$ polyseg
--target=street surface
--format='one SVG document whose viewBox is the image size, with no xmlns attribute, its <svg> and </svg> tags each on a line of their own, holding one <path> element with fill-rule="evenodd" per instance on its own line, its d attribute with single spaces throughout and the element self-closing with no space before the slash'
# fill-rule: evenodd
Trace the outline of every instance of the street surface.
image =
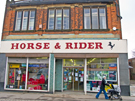
<svg viewBox="0 0 135 101">
<path fill-rule="evenodd" d="M 23 92 L 10 92 L 4 91 L 6 92 L 0 92 L 0 101 L 108 101 L 106 100 L 104 99 L 104 95 L 102 93 L 99 98 L 100 99 L 95 99 L 95 97 L 96 93 L 92 94 L 94 93 L 89 93 L 86 95 L 85 96 L 83 92 L 58 92 L 54 94 L 41 93 L 37 93 L 29 92 L 31 93 Z M 126 96 L 122 96 L 123 100 L 124 101 L 135 101 L 135 97 Z M 116 101 L 120 101 L 118 100 L 113 100 Z M 109 101 L 111 100 L 107 100 Z"/>
</svg>

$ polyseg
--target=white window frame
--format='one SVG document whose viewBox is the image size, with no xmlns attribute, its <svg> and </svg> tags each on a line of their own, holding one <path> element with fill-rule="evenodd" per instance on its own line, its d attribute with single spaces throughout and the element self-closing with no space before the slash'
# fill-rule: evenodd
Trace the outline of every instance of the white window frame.
<svg viewBox="0 0 135 101">
<path fill-rule="evenodd" d="M 64 13 L 63 13 L 63 29 L 64 29 L 64 18 L 68 18 L 69 19 L 69 16 L 64 16 Z M 65 29 L 69 29 L 69 21 L 68 22 L 68 28 L 65 28 Z M 68 10 L 69 12 L 69 9 L 63 9 L 63 12 L 64 12 L 64 10 Z"/>
<path fill-rule="evenodd" d="M 65 8 L 61 9 L 49 9 L 48 14 L 48 30 L 64 30 L 68 30 L 70 26 L 70 22 L 69 24 L 70 20 L 70 9 L 68 8 Z M 69 21 L 68 24 L 69 22 L 68 27 L 67 29 L 63 29 L 64 23 L 63 17 L 64 18 L 63 14 L 63 10 L 69 10 L 69 14 L 68 19 L 69 17 Z M 61 17 L 61 29 L 57 29 L 57 17 Z M 54 20 L 54 28 L 52 29 L 50 29 L 49 25 L 50 19 L 51 18 L 55 19 Z M 61 15 L 57 15 L 57 10 L 61 10 L 62 11 Z M 50 10 L 54 10 L 54 15 L 50 16 Z"/>
<path fill-rule="evenodd" d="M 28 15 L 27 17 L 24 17 L 25 13 L 26 12 L 28 12 L 28 13 L 29 16 L 29 13 L 28 11 L 24 11 L 23 10 L 23 15 L 22 22 L 22 26 L 21 30 L 27 30 L 28 25 Z M 23 24 L 24 19 L 27 19 L 26 25 L 26 29 L 23 29 L 23 26 L 24 22 Z"/>
<path fill-rule="evenodd" d="M 34 23 L 33 26 L 34 27 L 33 30 L 35 29 L 35 19 L 36 15 L 33 16 L 35 17 L 30 17 L 31 11 L 35 11 L 36 14 L 36 11 L 34 10 L 25 10 L 23 11 L 18 11 L 16 12 L 15 25 L 14 30 L 17 31 L 21 31 L 30 30 L 29 27 L 30 20 L 31 18 L 34 19 Z M 23 29 L 23 20 L 26 19 L 27 19 L 27 26 L 26 24 L 27 28 L 25 29 Z M 20 26 L 19 30 L 16 29 L 18 25 L 17 26 L 17 21 L 18 19 L 22 21 L 20 21 Z M 28 11 L 28 17 L 24 17 L 24 12 L 25 12 Z M 21 18 L 18 18 L 18 12 L 19 12 L 23 13 L 21 14 Z"/>
<path fill-rule="evenodd" d="M 31 30 L 30 27 L 30 19 L 34 19 L 33 29 L 32 30 L 34 30 L 35 22 L 35 14 L 34 17 L 31 17 L 31 13 L 32 11 L 36 12 L 34 10 L 30 10 L 29 13 L 29 19 L 28 26 L 28 30 Z"/>
<path fill-rule="evenodd" d="M 83 12 L 85 9 L 90 9 L 90 29 L 94 29 L 101 30 L 99 29 L 103 30 L 101 29 L 107 29 L 107 19 L 106 14 L 107 16 L 106 9 L 107 11 L 106 7 L 84 7 L 84 8 Z M 100 28 L 100 12 L 99 11 L 100 9 L 104 9 L 105 11 L 104 15 L 105 17 L 105 24 L 106 28 Z M 98 28 L 93 28 L 92 20 L 94 16 L 93 17 L 92 10 L 93 9 L 97 9 L 97 16 Z M 84 29 L 87 29 L 86 25 L 85 21 L 86 23 L 85 18 L 85 13 L 83 13 L 84 15 L 84 20 L 83 18 L 84 22 Z"/>
<path fill-rule="evenodd" d="M 90 13 L 89 14 L 85 14 L 84 12 L 84 29 L 91 29 L 91 18 L 90 14 L 91 16 L 91 12 L 90 8 L 84 8 L 84 10 L 87 9 L 89 9 Z M 87 27 L 87 23 L 85 22 L 87 22 L 85 18 L 85 17 L 89 17 L 90 21 L 90 28 Z"/>
<path fill-rule="evenodd" d="M 50 30 L 54 30 L 54 26 L 55 26 L 53 21 L 53 29 L 50 29 L 49 24 L 50 26 L 49 21 L 50 23 L 50 18 L 53 18 L 55 22 L 55 9 L 49 9 L 49 13 L 48 22 L 48 29 Z M 54 14 L 52 15 L 50 15 L 50 11 L 53 10 L 54 12 Z"/>
<path fill-rule="evenodd" d="M 21 11 L 17 11 L 16 17 L 15 30 L 16 31 L 22 30 L 21 29 L 21 25 L 22 17 L 22 12 Z M 20 26 L 19 30 L 17 28 L 18 24 L 17 26 L 17 21 L 20 20 L 20 25 L 18 26 Z M 18 13 L 21 12 L 21 18 L 18 18 Z"/>
</svg>

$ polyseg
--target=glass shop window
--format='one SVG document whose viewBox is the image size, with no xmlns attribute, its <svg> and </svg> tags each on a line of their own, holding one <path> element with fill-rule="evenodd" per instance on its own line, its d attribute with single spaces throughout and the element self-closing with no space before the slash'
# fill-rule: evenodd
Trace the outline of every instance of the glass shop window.
<svg viewBox="0 0 135 101">
<path fill-rule="evenodd" d="M 27 60 L 26 58 L 9 58 L 8 61 L 8 75 L 7 79 L 8 77 L 7 81 L 6 88 L 13 89 L 25 89 L 26 75 L 26 66 L 23 65 L 26 64 Z"/>
<path fill-rule="evenodd" d="M 106 81 L 111 84 L 117 85 L 118 81 L 117 83 L 117 58 L 89 58 L 91 59 L 87 59 L 87 77 L 86 75 L 87 83 L 87 91 L 95 91 L 93 92 L 97 91 L 96 92 L 100 90 L 100 86 L 102 81 L 103 76 L 106 76 Z M 105 88 L 106 92 L 109 88 L 110 89 L 107 85 Z"/>
<path fill-rule="evenodd" d="M 27 89 L 30 90 L 48 90 L 48 83 L 49 69 L 49 61 L 48 57 L 43 57 L 41 58 L 29 58 L 28 71 L 27 85 Z"/>
</svg>

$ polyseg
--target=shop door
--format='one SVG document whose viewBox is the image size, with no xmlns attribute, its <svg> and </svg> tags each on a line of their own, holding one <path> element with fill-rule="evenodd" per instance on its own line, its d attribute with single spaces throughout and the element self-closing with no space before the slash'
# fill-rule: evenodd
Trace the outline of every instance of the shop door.
<svg viewBox="0 0 135 101">
<path fill-rule="evenodd" d="M 64 68 L 63 71 L 64 69 L 63 74 L 63 90 L 67 90 L 78 91 L 83 91 L 84 89 L 84 69 L 82 68 Z"/>
</svg>

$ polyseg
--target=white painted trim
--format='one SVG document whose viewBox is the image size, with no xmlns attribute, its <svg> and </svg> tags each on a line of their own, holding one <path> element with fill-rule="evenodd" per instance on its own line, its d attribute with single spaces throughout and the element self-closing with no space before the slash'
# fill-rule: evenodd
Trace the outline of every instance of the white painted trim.
<svg viewBox="0 0 135 101">
<path fill-rule="evenodd" d="M 85 59 L 85 63 L 84 70 L 84 91 L 86 96 L 87 92 L 87 88 L 86 90 L 87 86 L 86 79 L 87 71 L 86 73 L 87 69 L 87 59 Z"/>
<path fill-rule="evenodd" d="M 28 79 L 27 81 L 28 77 L 28 68 L 29 58 L 27 58 L 26 69 L 26 77 L 25 88 L 26 91 L 27 87 L 27 83 Z"/>
<path fill-rule="evenodd" d="M 118 74 L 117 72 L 118 77 L 117 75 L 118 81 L 118 86 L 120 86 L 120 76 L 119 63 L 119 58 L 117 58 L 117 70 Z"/>
<path fill-rule="evenodd" d="M 55 91 L 55 56 L 54 58 L 54 67 L 53 80 L 53 94 Z"/>
<path fill-rule="evenodd" d="M 4 89 L 6 89 L 7 82 L 8 78 L 8 69 L 9 71 L 8 64 L 8 56 L 6 60 L 6 64 L 5 75 L 5 80 L 4 85 Z"/>
<path fill-rule="evenodd" d="M 49 71 L 48 74 L 49 72 L 48 77 L 48 91 L 51 91 L 49 90 L 50 88 L 50 63 L 51 59 L 50 58 L 51 58 L 51 54 L 49 54 Z"/>
</svg>

